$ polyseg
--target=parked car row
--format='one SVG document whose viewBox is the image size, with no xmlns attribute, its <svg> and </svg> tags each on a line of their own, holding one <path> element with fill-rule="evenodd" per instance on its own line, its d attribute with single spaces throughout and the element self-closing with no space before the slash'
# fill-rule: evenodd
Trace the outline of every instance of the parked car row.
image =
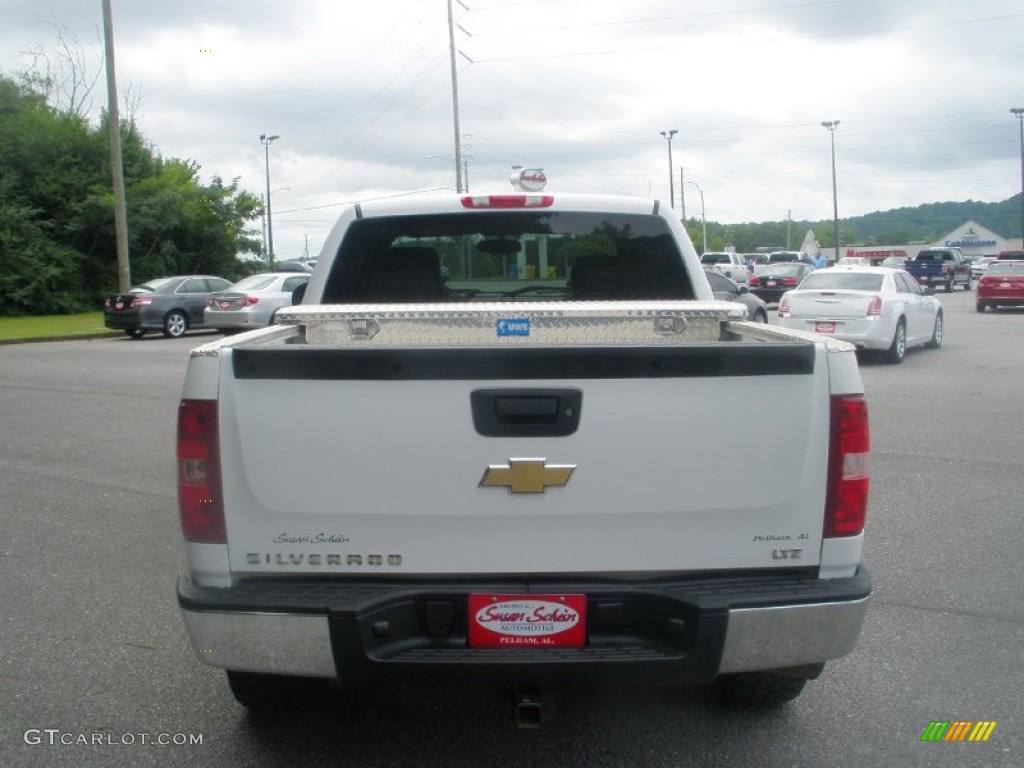
<svg viewBox="0 0 1024 768">
<path fill-rule="evenodd" d="M 133 338 L 140 338 L 150 331 L 160 331 L 167 337 L 179 337 L 192 327 L 204 327 L 204 313 L 208 298 L 213 293 L 225 290 L 231 286 L 231 282 L 223 278 L 204 275 L 187 275 L 156 279 L 136 286 L 127 291 L 107 296 L 104 303 L 104 319 L 106 328 L 121 330 Z"/>
<path fill-rule="evenodd" d="M 922 250 L 912 259 L 900 256 L 886 257 L 878 266 L 907 270 L 921 285 L 942 285 L 948 293 L 959 283 L 966 290 L 971 290 L 972 282 L 981 278 L 994 263 L 1002 261 L 1024 261 L 1024 250 L 1004 250 L 993 256 L 984 256 L 972 259 L 963 256 L 959 248 L 931 248 Z M 844 257 L 838 261 L 836 265 L 867 264 L 870 260 L 859 257 Z"/>
<path fill-rule="evenodd" d="M 936 349 L 942 345 L 943 311 L 931 285 L 923 286 L 904 269 L 843 265 L 821 269 L 797 260 L 765 265 L 748 277 L 749 288 L 720 273 L 720 264 L 714 260 L 704 268 L 716 299 L 743 303 L 751 320 L 767 323 L 767 303 L 778 303 L 779 324 L 829 335 L 853 343 L 861 349 L 882 351 L 891 362 L 901 362 L 908 348 L 922 344 Z M 190 329 L 214 328 L 226 334 L 273 324 L 276 310 L 292 304 L 294 295 L 310 280 L 310 272 L 276 272 L 252 275 L 234 284 L 223 278 L 205 275 L 176 276 L 153 280 L 104 299 L 105 327 L 122 330 L 132 338 L 140 338 L 150 331 L 159 331 L 169 338 L 180 337 Z M 976 305 L 978 313 L 1004 306 L 1024 306 L 1024 260 L 994 259 L 984 268 L 977 286 Z"/>
<path fill-rule="evenodd" d="M 246 330 L 271 324 L 277 309 L 291 304 L 293 292 L 311 278 L 310 272 L 274 272 L 249 276 L 234 284 L 221 277 L 202 275 L 175 276 L 157 279 L 138 285 L 127 291 L 109 295 L 104 302 L 104 323 L 107 328 L 121 330 L 133 338 L 142 338 L 147 332 L 158 331 L 170 339 L 182 336 L 190 329 L 215 328 L 223 332 Z"/>
</svg>

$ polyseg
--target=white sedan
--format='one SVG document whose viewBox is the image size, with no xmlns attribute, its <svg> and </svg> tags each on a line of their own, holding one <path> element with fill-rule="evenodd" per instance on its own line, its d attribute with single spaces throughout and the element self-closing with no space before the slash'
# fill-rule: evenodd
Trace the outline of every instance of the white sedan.
<svg viewBox="0 0 1024 768">
<path fill-rule="evenodd" d="M 824 334 L 852 343 L 860 349 L 882 351 L 889 362 L 901 363 L 908 348 L 920 345 L 938 349 L 941 345 L 943 332 L 943 312 L 933 288 L 923 288 L 906 271 L 880 267 L 837 266 L 816 271 L 806 277 L 799 287 L 784 294 L 778 308 L 778 321 L 781 326 Z"/>
</svg>

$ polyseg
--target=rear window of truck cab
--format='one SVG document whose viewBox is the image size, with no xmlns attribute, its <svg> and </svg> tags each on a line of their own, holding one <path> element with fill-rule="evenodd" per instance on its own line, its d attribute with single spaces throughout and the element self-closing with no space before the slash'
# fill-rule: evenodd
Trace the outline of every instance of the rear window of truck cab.
<svg viewBox="0 0 1024 768">
<path fill-rule="evenodd" d="M 499 211 L 368 218 L 352 222 L 341 244 L 324 290 L 323 303 L 386 303 L 423 302 L 694 299 L 693 288 L 674 237 L 661 218 L 656 216 L 562 211 Z"/>
<path fill-rule="evenodd" d="M 915 256 L 915 261 L 929 261 L 954 260 L 955 257 L 953 251 L 939 250 L 923 250 Z"/>
<path fill-rule="evenodd" d="M 725 253 L 707 253 L 702 255 L 701 260 L 701 264 L 731 264 L 732 260 L 729 254 Z"/>
</svg>

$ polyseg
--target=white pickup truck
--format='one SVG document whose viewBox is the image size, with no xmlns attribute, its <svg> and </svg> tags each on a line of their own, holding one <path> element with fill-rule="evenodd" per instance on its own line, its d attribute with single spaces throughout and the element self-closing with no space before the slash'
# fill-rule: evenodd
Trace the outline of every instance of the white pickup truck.
<svg viewBox="0 0 1024 768">
<path fill-rule="evenodd" d="M 706 268 L 710 268 L 731 279 L 738 284 L 749 285 L 749 272 L 745 258 L 740 254 L 733 252 L 706 252 L 701 255 L 700 262 Z"/>
<path fill-rule="evenodd" d="M 198 661 L 226 670 L 235 698 L 255 711 L 312 703 L 333 679 L 354 683 L 480 683 L 518 690 L 517 723 L 531 728 L 544 710 L 537 691 L 577 683 L 677 685 L 713 682 L 735 703 L 774 704 L 794 698 L 822 667 L 854 649 L 870 598 L 871 580 L 861 558 L 868 492 L 869 427 L 854 347 L 839 341 L 744 320 L 741 305 L 714 301 L 697 255 L 673 210 L 650 199 L 549 194 L 466 195 L 359 203 L 344 212 L 327 240 L 301 303 L 277 314 L 277 325 L 205 344 L 191 352 L 178 419 L 177 462 L 186 565 L 176 588 L 187 631 Z M 752 444 L 760 448 L 739 477 L 720 468 Z"/>
</svg>

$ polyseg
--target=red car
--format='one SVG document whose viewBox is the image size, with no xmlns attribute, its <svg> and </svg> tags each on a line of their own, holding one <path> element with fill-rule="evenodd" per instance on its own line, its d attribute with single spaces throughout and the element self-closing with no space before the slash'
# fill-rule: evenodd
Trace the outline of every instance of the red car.
<svg viewBox="0 0 1024 768">
<path fill-rule="evenodd" d="M 993 261 L 978 282 L 976 296 L 976 308 L 978 312 L 985 312 L 988 307 L 995 308 L 1002 306 L 1024 306 L 1024 260 L 1002 261 Z"/>
</svg>

